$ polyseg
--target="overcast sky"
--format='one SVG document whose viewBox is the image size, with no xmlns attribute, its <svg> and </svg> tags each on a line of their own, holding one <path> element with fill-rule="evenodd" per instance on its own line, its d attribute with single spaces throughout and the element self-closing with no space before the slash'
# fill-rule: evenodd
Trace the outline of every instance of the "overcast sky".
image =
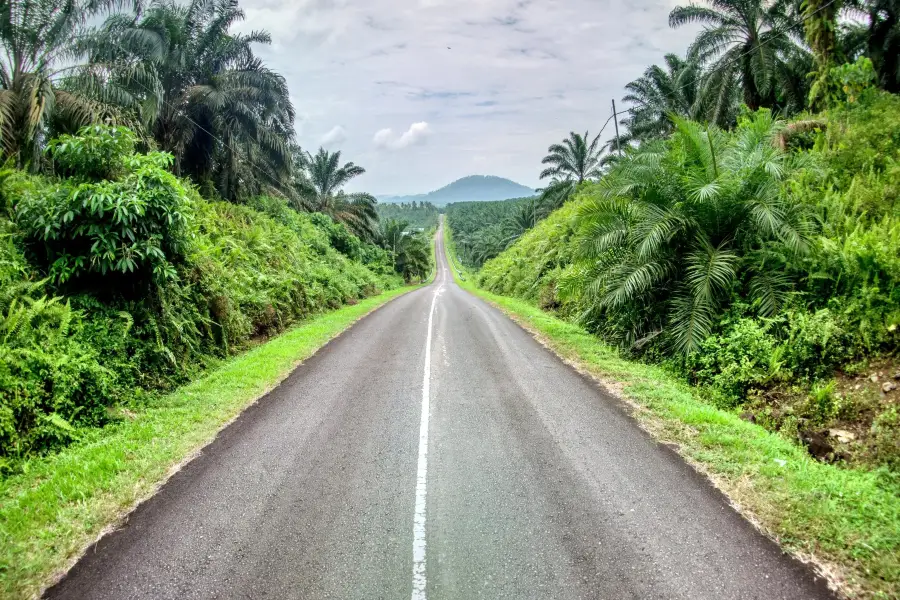
<svg viewBox="0 0 900 600">
<path fill-rule="evenodd" d="M 267 29 L 273 36 L 273 46 L 257 50 L 269 65 L 287 78 L 298 117 L 296 125 L 300 144 L 310 151 L 322 145 L 343 151 L 342 157 L 368 169 L 349 189 L 380 194 L 406 194 L 430 191 L 468 174 L 501 175 L 536 188 L 546 147 L 572 131 L 598 131 L 611 113 L 610 100 L 622 98 L 624 84 L 638 77 L 649 64 L 660 63 L 665 52 L 684 53 L 696 29 L 671 30 L 667 24 L 668 13 L 679 0 L 241 0 L 247 17 L 240 29 Z"/>
</svg>

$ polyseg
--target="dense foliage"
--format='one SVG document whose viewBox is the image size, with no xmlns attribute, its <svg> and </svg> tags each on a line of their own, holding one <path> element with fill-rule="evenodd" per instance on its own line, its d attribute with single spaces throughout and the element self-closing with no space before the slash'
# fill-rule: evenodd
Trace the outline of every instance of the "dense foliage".
<svg viewBox="0 0 900 600">
<path fill-rule="evenodd" d="M 407 282 L 417 279 L 421 281 L 425 279 L 431 271 L 432 263 L 432 253 L 430 237 L 419 231 L 412 231 L 408 222 L 394 219 L 386 219 L 381 222 L 381 228 L 379 234 L 379 244 L 393 256 L 396 271 L 402 275 Z"/>
<path fill-rule="evenodd" d="M 499 254 L 513 243 L 526 231 L 533 226 L 543 214 L 538 198 L 524 198 L 501 201 L 485 202 L 466 202 L 449 204 L 446 209 L 447 222 L 452 230 L 460 260 L 467 266 L 478 267 Z"/>
<path fill-rule="evenodd" d="M 873 383 L 893 375 L 891 364 L 900 349 L 900 227 L 896 201 L 900 178 L 900 98 L 870 89 L 861 91 L 848 87 L 843 101 L 821 116 L 789 123 L 774 120 L 768 110 L 746 113 L 733 131 L 675 118 L 670 136 L 629 151 L 598 183 L 585 184 L 575 199 L 543 221 L 480 271 L 478 282 L 491 291 L 527 298 L 581 323 L 630 354 L 666 364 L 706 390 L 711 401 L 723 406 L 744 406 L 760 423 L 806 439 L 824 426 L 853 429 L 853 457 L 894 466 L 898 464 L 896 413 L 885 394 L 870 394 L 853 378 L 874 372 Z M 834 451 L 828 457 L 848 456 Z"/>
<path fill-rule="evenodd" d="M 771 0 L 724 0 L 715 2 L 700 2 L 674 7 L 668 20 L 672 27 L 699 24 L 702 28 L 684 56 L 666 55 L 664 66 L 653 65 L 640 77 L 626 86 L 623 141 L 636 143 L 668 135 L 672 131 L 669 114 L 728 127 L 736 124 L 742 103 L 752 109 L 769 108 L 783 116 L 798 114 L 808 107 L 823 109 L 829 89 L 842 86 L 831 70 L 865 55 L 873 62 L 876 80 L 882 88 L 895 93 L 900 91 L 900 71 L 897 58 L 900 53 L 900 7 L 893 1 L 871 0 L 809 0 L 788 2 Z"/>
<path fill-rule="evenodd" d="M 85 59 L 85 65 L 67 81 L 68 87 L 94 100 L 115 105 L 161 149 L 174 155 L 175 173 L 190 176 L 205 189 L 212 188 L 225 199 L 245 198 L 271 188 L 285 188 L 291 174 L 294 111 L 284 78 L 266 67 L 254 53 L 253 45 L 271 43 L 267 32 L 235 33 L 230 30 L 245 17 L 236 1 L 193 0 L 183 3 L 170 0 L 154 0 L 136 18 L 130 11 L 110 15 L 99 30 L 73 43 Z"/>
<path fill-rule="evenodd" d="M 407 222 L 409 227 L 413 229 L 429 230 L 437 226 L 440 212 L 438 208 L 429 202 L 421 202 L 413 201 L 409 203 L 382 203 L 377 206 L 377 212 L 380 220 L 396 219 Z"/>
<path fill-rule="evenodd" d="M 409 236 L 391 245 L 381 236 L 374 196 L 343 191 L 344 185 L 365 170 L 351 162 L 341 163 L 341 152 L 305 152 L 294 144 L 294 111 L 285 79 L 265 65 L 254 48 L 272 42 L 267 31 L 235 32 L 245 15 L 236 0 L 153 0 L 149 2 L 13 0 L 0 5 L 0 153 L 6 167 L 0 173 L 0 473 L 15 459 L 59 446 L 79 437 L 82 431 L 118 419 L 134 403 L 151 402 L 155 394 L 186 381 L 207 365 L 306 316 L 427 275 L 431 265 L 430 247 L 424 236 Z"/>
<path fill-rule="evenodd" d="M 0 462 L 58 446 L 79 437 L 82 428 L 102 425 L 127 414 L 128 407 L 153 401 L 154 394 L 186 381 L 206 365 L 237 350 L 255 338 L 280 331 L 300 319 L 400 284 L 391 253 L 357 238 L 326 215 L 298 213 L 280 198 L 256 197 L 249 206 L 203 200 L 192 187 L 165 170 L 172 157 L 164 153 L 134 154 L 134 137 L 125 129 L 91 126 L 76 136 L 65 136 L 48 145 L 48 157 L 60 175 L 42 176 L 7 170 L 3 175 L 0 235 Z"/>
</svg>

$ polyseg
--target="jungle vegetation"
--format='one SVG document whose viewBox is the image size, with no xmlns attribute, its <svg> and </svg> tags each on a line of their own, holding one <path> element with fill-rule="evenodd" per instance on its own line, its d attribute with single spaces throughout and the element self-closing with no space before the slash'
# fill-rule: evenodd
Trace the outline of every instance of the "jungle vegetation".
<svg viewBox="0 0 900 600">
<path fill-rule="evenodd" d="M 534 223 L 507 243 L 502 233 L 514 208 L 490 214 L 462 205 L 447 214 L 463 263 L 479 269 L 476 282 L 489 291 L 523 298 L 587 328 L 634 359 L 661 364 L 698 388 L 710 403 L 739 414 L 807 447 L 817 459 L 877 471 L 896 487 L 900 465 L 900 417 L 896 405 L 900 375 L 900 234 L 897 199 L 900 180 L 900 99 L 897 95 L 897 6 L 883 2 L 781 2 L 725 0 L 674 8 L 670 26 L 699 23 L 704 26 L 683 57 L 670 55 L 627 86 L 619 136 L 596 148 L 595 138 L 575 133 L 549 148 L 542 176 L 554 181 L 534 202 L 560 209 L 536 212 Z M 552 189 L 566 184 L 562 204 Z"/>
<path fill-rule="evenodd" d="M 108 0 L 11 0 L 0 7 L 0 225 L 0 476 L 16 471 L 27 457 L 56 450 L 94 430 L 110 425 L 230 355 L 309 316 L 428 276 L 431 266 L 430 243 L 423 233 L 394 238 L 395 221 L 380 224 L 374 196 L 344 191 L 346 184 L 366 171 L 336 151 L 300 149 L 294 138 L 294 111 L 285 79 L 258 57 L 254 49 L 271 42 L 268 32 L 235 33 L 235 27 L 245 16 L 237 0 L 123 2 Z"/>
</svg>

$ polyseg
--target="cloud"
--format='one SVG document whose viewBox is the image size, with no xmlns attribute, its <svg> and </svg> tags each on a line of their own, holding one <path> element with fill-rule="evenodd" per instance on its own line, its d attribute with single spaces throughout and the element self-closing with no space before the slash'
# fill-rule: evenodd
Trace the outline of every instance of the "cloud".
<svg viewBox="0 0 900 600">
<path fill-rule="evenodd" d="M 267 66 L 285 76 L 296 111 L 306 118 L 296 126 L 299 146 L 312 149 L 327 140 L 337 145 L 340 134 L 327 131 L 338 123 L 343 130 L 342 157 L 366 168 L 367 174 L 348 183 L 347 190 L 404 194 L 430 191 L 466 174 L 485 173 L 508 177 L 530 187 L 542 187 L 538 177 L 547 147 L 574 131 L 597 133 L 609 116 L 613 97 L 619 106 L 626 84 L 640 76 L 651 64 L 662 64 L 666 52 L 684 55 L 701 25 L 670 29 L 667 18 L 672 7 L 692 0 L 386 0 L 240 0 L 248 18 L 238 25 L 241 32 L 269 29 L 273 44 L 254 47 Z M 440 143 L 426 143 L 429 132 L 440 132 Z M 607 127 L 602 140 L 609 139 L 611 127 Z M 377 132 L 374 138 L 356 132 Z M 416 152 L 397 152 L 415 146 Z"/>
<path fill-rule="evenodd" d="M 375 135 L 373 139 L 374 144 L 379 148 L 394 150 L 402 149 L 417 144 L 423 143 L 432 132 L 428 123 L 423 121 L 411 124 L 407 131 L 398 137 L 393 132 L 390 128 L 381 129 Z"/>
<path fill-rule="evenodd" d="M 321 138 L 320 145 L 326 148 L 328 148 L 340 145 L 349 138 L 345 129 L 339 125 L 336 125 Z"/>
</svg>

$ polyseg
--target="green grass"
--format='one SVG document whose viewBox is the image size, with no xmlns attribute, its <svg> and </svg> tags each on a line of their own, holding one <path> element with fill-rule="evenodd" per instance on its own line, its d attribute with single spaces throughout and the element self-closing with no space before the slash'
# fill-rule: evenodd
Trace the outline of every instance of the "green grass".
<svg viewBox="0 0 900 600">
<path fill-rule="evenodd" d="M 360 318 L 391 299 L 414 289 L 406 286 L 314 318 L 276 338 L 226 362 L 216 370 L 169 395 L 125 421 L 91 432 L 82 440 L 53 455 L 31 459 L 20 474 L 0 482 L 0 598 L 32 598 L 76 560 L 80 553 L 107 528 L 113 525 L 137 503 L 151 495 L 178 466 L 213 439 L 218 431 L 257 399 L 281 382 L 299 363 Z"/>
<path fill-rule="evenodd" d="M 635 406 L 635 416 L 658 440 L 677 444 L 680 454 L 710 477 L 746 516 L 757 523 L 785 548 L 802 557 L 813 556 L 845 594 L 854 598 L 900 598 L 900 498 L 878 473 L 847 469 L 814 461 L 801 447 L 756 425 L 741 420 L 737 414 L 718 409 L 702 401 L 693 389 L 658 367 L 622 359 L 618 352 L 581 328 L 556 318 L 525 301 L 492 294 L 477 288 L 472 277 L 457 280 L 462 287 L 492 303 L 539 338 L 558 355 L 605 382 Z M 446 245 L 452 254 L 452 240 Z"/>
</svg>

